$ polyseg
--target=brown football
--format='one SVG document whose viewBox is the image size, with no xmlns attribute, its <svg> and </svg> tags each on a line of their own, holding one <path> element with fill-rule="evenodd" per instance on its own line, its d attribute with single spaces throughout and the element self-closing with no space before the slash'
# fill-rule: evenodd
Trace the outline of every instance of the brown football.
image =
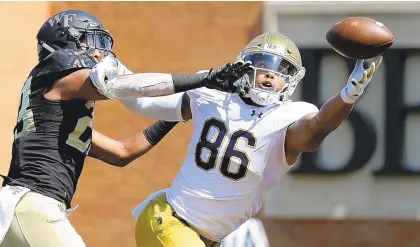
<svg viewBox="0 0 420 247">
<path fill-rule="evenodd" d="M 326 34 L 326 39 L 334 50 L 345 57 L 353 59 L 369 59 L 378 56 L 388 49 L 394 42 L 394 37 L 391 31 L 382 23 L 371 18 L 365 17 L 350 17 L 335 24 Z"/>
</svg>

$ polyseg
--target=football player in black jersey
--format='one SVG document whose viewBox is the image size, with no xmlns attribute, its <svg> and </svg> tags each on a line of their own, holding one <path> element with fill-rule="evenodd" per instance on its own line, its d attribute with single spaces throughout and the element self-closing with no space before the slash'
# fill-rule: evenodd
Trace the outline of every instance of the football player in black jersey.
<svg viewBox="0 0 420 247">
<path fill-rule="evenodd" d="M 72 10 L 59 13 L 45 22 L 37 34 L 39 62 L 30 73 L 22 89 L 12 151 L 12 160 L 8 175 L 4 180 L 0 196 L 0 246 L 38 247 L 85 246 L 84 242 L 67 219 L 68 212 L 87 155 L 101 160 L 112 165 L 123 166 L 145 153 L 155 145 L 171 130 L 175 123 L 159 121 L 137 135 L 121 141 L 116 141 L 93 130 L 92 125 L 95 100 L 118 99 L 134 97 L 167 95 L 203 86 L 224 90 L 231 90 L 232 84 L 250 70 L 250 65 L 242 63 L 228 64 L 207 74 L 177 74 L 149 73 L 126 75 L 128 71 L 122 63 L 116 59 L 112 51 L 113 38 L 96 17 L 83 11 Z"/>
</svg>

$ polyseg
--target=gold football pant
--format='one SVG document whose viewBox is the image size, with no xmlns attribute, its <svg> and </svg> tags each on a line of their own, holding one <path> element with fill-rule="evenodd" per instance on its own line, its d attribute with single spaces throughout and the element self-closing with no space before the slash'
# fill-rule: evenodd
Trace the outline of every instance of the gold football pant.
<svg viewBox="0 0 420 247">
<path fill-rule="evenodd" d="M 184 220 L 177 216 L 174 210 L 168 203 L 166 198 L 166 194 L 162 194 L 151 200 L 143 210 L 138 219 L 136 224 L 135 235 L 137 247 L 219 247 L 220 244 L 204 238 L 192 229 Z"/>
</svg>

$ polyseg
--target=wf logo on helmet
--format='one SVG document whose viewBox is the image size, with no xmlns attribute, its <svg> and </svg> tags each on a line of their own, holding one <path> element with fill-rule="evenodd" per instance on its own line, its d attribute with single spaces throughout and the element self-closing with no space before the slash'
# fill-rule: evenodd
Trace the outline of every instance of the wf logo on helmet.
<svg viewBox="0 0 420 247">
<path fill-rule="evenodd" d="M 52 28 L 55 25 L 53 24 L 59 23 L 61 20 L 62 18 L 64 21 L 63 27 L 68 27 L 70 22 L 71 22 L 76 18 L 76 14 L 63 14 L 61 15 L 57 15 L 50 19 L 48 21 Z"/>
</svg>

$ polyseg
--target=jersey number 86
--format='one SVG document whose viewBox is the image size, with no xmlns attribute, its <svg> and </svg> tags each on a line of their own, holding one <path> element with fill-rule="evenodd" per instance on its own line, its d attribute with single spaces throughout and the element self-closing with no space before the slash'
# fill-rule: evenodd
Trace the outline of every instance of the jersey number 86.
<svg viewBox="0 0 420 247">
<path fill-rule="evenodd" d="M 215 118 L 211 118 L 206 120 L 201 133 L 200 138 L 195 151 L 195 161 L 198 167 L 206 171 L 209 171 L 215 168 L 218 154 L 219 154 L 221 145 L 227 134 L 227 128 L 224 122 Z M 245 139 L 247 148 L 255 148 L 256 144 L 256 139 L 252 132 L 240 129 L 232 133 L 232 134 L 229 138 L 227 147 L 223 151 L 223 155 L 221 159 L 221 163 L 219 169 L 221 174 L 225 177 L 232 180 L 237 181 L 242 179 L 246 176 L 250 159 L 246 153 L 236 148 L 236 144 L 240 138 Z M 234 172 L 230 171 L 229 167 L 231 163 L 231 158 L 235 158 L 241 162 L 239 162 L 237 171 Z M 207 137 L 212 127 L 218 130 L 217 134 L 214 139 L 209 141 Z M 201 158 L 204 149 L 207 149 L 210 153 L 209 157 L 206 161 Z"/>
</svg>

